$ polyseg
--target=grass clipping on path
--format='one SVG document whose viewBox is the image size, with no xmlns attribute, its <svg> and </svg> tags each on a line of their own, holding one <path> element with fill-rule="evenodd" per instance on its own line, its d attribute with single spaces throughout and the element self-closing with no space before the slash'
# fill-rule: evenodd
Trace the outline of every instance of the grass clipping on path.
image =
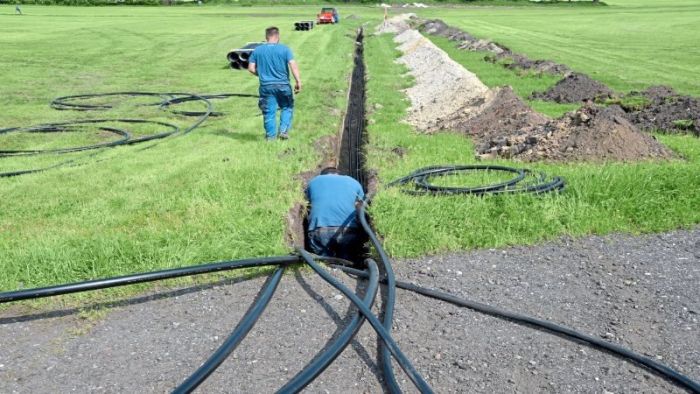
<svg viewBox="0 0 700 394">
<path fill-rule="evenodd" d="M 564 235 L 606 234 L 613 232 L 637 233 L 663 231 L 700 223 L 700 142 L 696 138 L 685 136 L 656 136 L 663 142 L 688 160 L 658 163 L 617 163 L 531 164 L 530 168 L 562 176 L 568 181 L 565 193 L 539 196 L 522 195 L 478 197 L 466 196 L 410 196 L 393 189 L 384 189 L 381 185 L 423 166 L 439 164 L 474 164 L 474 147 L 469 139 L 462 135 L 446 133 L 428 135 L 416 132 L 404 121 L 409 104 L 401 90 L 410 87 L 411 78 L 396 78 L 408 71 L 386 54 L 393 54 L 397 59 L 400 55 L 390 34 L 368 37 L 365 49 L 368 76 L 367 89 L 370 146 L 367 151 L 369 168 L 377 170 L 380 186 L 371 210 L 375 224 L 389 252 L 395 257 L 406 257 L 482 247 L 528 244 Z M 495 160 L 488 163 L 512 165 L 509 161 Z"/>
</svg>

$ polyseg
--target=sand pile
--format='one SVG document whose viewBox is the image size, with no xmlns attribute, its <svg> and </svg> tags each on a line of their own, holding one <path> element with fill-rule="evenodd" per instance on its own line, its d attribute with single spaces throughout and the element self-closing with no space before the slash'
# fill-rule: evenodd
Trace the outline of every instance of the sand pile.
<svg viewBox="0 0 700 394">
<path fill-rule="evenodd" d="M 479 112 L 481 107 L 493 96 L 490 90 L 473 74 L 454 61 L 443 51 L 415 30 L 407 29 L 395 37 L 395 41 L 400 44 L 399 49 L 403 54 L 398 60 L 399 63 L 406 65 L 416 84 L 405 91 L 411 102 L 407 121 L 421 131 L 432 131 L 445 128 L 444 124 L 454 119 L 467 119 Z"/>
<path fill-rule="evenodd" d="M 400 14 L 391 18 L 385 22 L 378 25 L 376 29 L 376 34 L 390 33 L 397 34 L 402 32 L 411 28 L 410 25 L 410 21 L 417 18 L 415 14 L 411 13 L 407 13 L 403 14 Z"/>
<path fill-rule="evenodd" d="M 451 130 L 465 133 L 474 138 L 477 148 L 477 154 L 484 158 L 505 157 L 528 161 L 541 160 L 610 160 L 625 161 L 672 157 L 673 153 L 651 137 L 641 132 L 627 120 L 624 111 L 618 106 L 603 108 L 589 103 L 579 110 L 553 120 L 533 110 L 509 88 L 490 90 L 473 74 L 454 61 L 442 50 L 409 26 L 406 18 L 398 19 L 392 18 L 383 26 L 386 31 L 401 31 L 395 38 L 403 55 L 397 60 L 408 68 L 415 81 L 415 85 L 404 91 L 412 103 L 406 120 L 418 130 L 425 132 L 440 130 Z M 433 23 L 422 28 L 452 36 L 459 33 L 441 23 Z M 590 80 L 585 84 L 597 93 L 601 89 Z M 585 80 L 578 76 L 573 81 Z"/>
</svg>

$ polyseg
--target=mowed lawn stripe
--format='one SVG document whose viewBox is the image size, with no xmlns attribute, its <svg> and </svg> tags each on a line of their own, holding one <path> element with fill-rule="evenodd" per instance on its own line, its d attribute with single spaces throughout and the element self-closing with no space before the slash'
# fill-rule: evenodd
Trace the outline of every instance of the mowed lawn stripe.
<svg viewBox="0 0 700 394">
<path fill-rule="evenodd" d="M 3 48 L 0 76 L 3 93 L 0 104 L 9 109 L 0 119 L 0 127 L 79 118 L 146 116 L 188 126 L 194 119 L 127 105 L 106 112 L 82 113 L 49 109 L 48 102 L 56 96 L 81 93 L 138 90 L 204 93 L 235 92 L 257 94 L 257 79 L 246 72 L 228 70 L 225 57 L 228 50 L 262 38 L 267 25 L 282 27 L 282 40 L 293 49 L 300 63 L 305 89 L 297 98 L 297 109 L 291 141 L 266 144 L 263 140 L 262 122 L 255 98 L 237 98 L 213 101 L 216 108 L 227 116 L 210 119 L 191 134 L 161 141 L 149 150 L 138 145 L 107 150 L 92 158 L 81 158 L 81 166 L 63 168 L 33 175 L 0 180 L 0 289 L 5 290 L 156 269 L 208 261 L 287 253 L 291 249 L 284 243 L 285 215 L 291 206 L 304 199 L 298 174 L 316 167 L 320 158 L 312 143 L 319 137 L 337 132 L 346 101 L 347 79 L 352 66 L 353 34 L 361 19 L 305 32 L 291 32 L 291 25 L 303 15 L 312 20 L 317 7 L 240 8 L 226 7 L 200 8 L 121 7 L 117 8 L 23 7 L 27 18 L 0 17 L 0 42 Z M 38 157 L 0 163 L 1 168 L 43 164 L 48 158 Z M 270 17 L 247 17 L 252 9 Z M 182 108 L 203 109 L 196 102 Z M 11 36 L 15 42 L 5 47 Z"/>
<path fill-rule="evenodd" d="M 625 91 L 644 88 L 651 85 L 667 84 L 686 94 L 700 95 L 700 85 L 696 77 L 700 70 L 700 54 L 697 50 L 697 44 L 700 40 L 700 31 L 695 27 L 700 16 L 700 4 L 681 0 L 664 1 L 662 7 L 654 0 L 610 0 L 607 7 L 581 7 L 563 6 L 491 8 L 473 7 L 458 8 L 450 12 L 442 12 L 437 9 L 418 10 L 419 16 L 441 18 L 451 25 L 457 26 L 478 37 L 492 39 L 532 58 L 550 59 L 569 65 L 575 70 L 587 73 L 618 90 Z"/>
</svg>

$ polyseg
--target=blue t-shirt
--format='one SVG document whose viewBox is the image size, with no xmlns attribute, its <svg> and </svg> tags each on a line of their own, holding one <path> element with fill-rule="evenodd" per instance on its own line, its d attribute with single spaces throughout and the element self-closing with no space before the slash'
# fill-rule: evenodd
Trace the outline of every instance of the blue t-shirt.
<svg viewBox="0 0 700 394">
<path fill-rule="evenodd" d="M 348 176 L 335 174 L 318 175 L 312 179 L 307 187 L 306 194 L 311 206 L 309 218 L 308 230 L 311 231 L 319 227 L 339 227 L 343 226 L 352 227 L 357 227 L 356 213 L 355 204 L 358 199 L 364 199 L 364 193 L 361 185 L 353 178 Z"/>
<path fill-rule="evenodd" d="M 278 44 L 266 43 L 255 48 L 249 59 L 249 63 L 255 63 L 261 86 L 273 84 L 289 84 L 289 75 L 288 62 L 294 59 L 292 52 L 286 45 Z"/>
</svg>

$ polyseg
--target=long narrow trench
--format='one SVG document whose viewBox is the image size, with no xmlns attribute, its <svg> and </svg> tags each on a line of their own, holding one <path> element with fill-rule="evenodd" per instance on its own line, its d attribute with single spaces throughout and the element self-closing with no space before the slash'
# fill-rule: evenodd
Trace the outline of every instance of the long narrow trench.
<svg viewBox="0 0 700 394">
<path fill-rule="evenodd" d="M 364 37 L 362 28 L 359 28 L 355 42 L 354 65 L 350 85 L 348 106 L 342 131 L 341 142 L 338 153 L 337 167 L 341 173 L 354 177 L 367 191 L 367 177 L 364 160 L 364 153 L 363 149 L 366 142 L 365 93 L 365 67 L 363 55 L 363 41 Z"/>
<path fill-rule="evenodd" d="M 323 159 L 318 168 L 312 173 L 301 174 L 301 178 L 306 182 L 322 168 L 333 163 L 341 173 L 355 178 L 362 185 L 363 189 L 367 191 L 369 179 L 364 164 L 364 145 L 366 141 L 365 92 L 365 67 L 363 55 L 363 47 L 364 33 L 361 27 L 357 32 L 355 41 L 354 64 L 348 94 L 348 104 L 342 127 L 336 136 L 318 141 L 317 148 L 321 150 Z M 302 205 L 298 204 L 291 208 L 287 217 L 287 229 L 286 233 L 287 243 L 291 246 L 301 246 L 308 247 L 306 236 L 306 211 Z"/>
</svg>

